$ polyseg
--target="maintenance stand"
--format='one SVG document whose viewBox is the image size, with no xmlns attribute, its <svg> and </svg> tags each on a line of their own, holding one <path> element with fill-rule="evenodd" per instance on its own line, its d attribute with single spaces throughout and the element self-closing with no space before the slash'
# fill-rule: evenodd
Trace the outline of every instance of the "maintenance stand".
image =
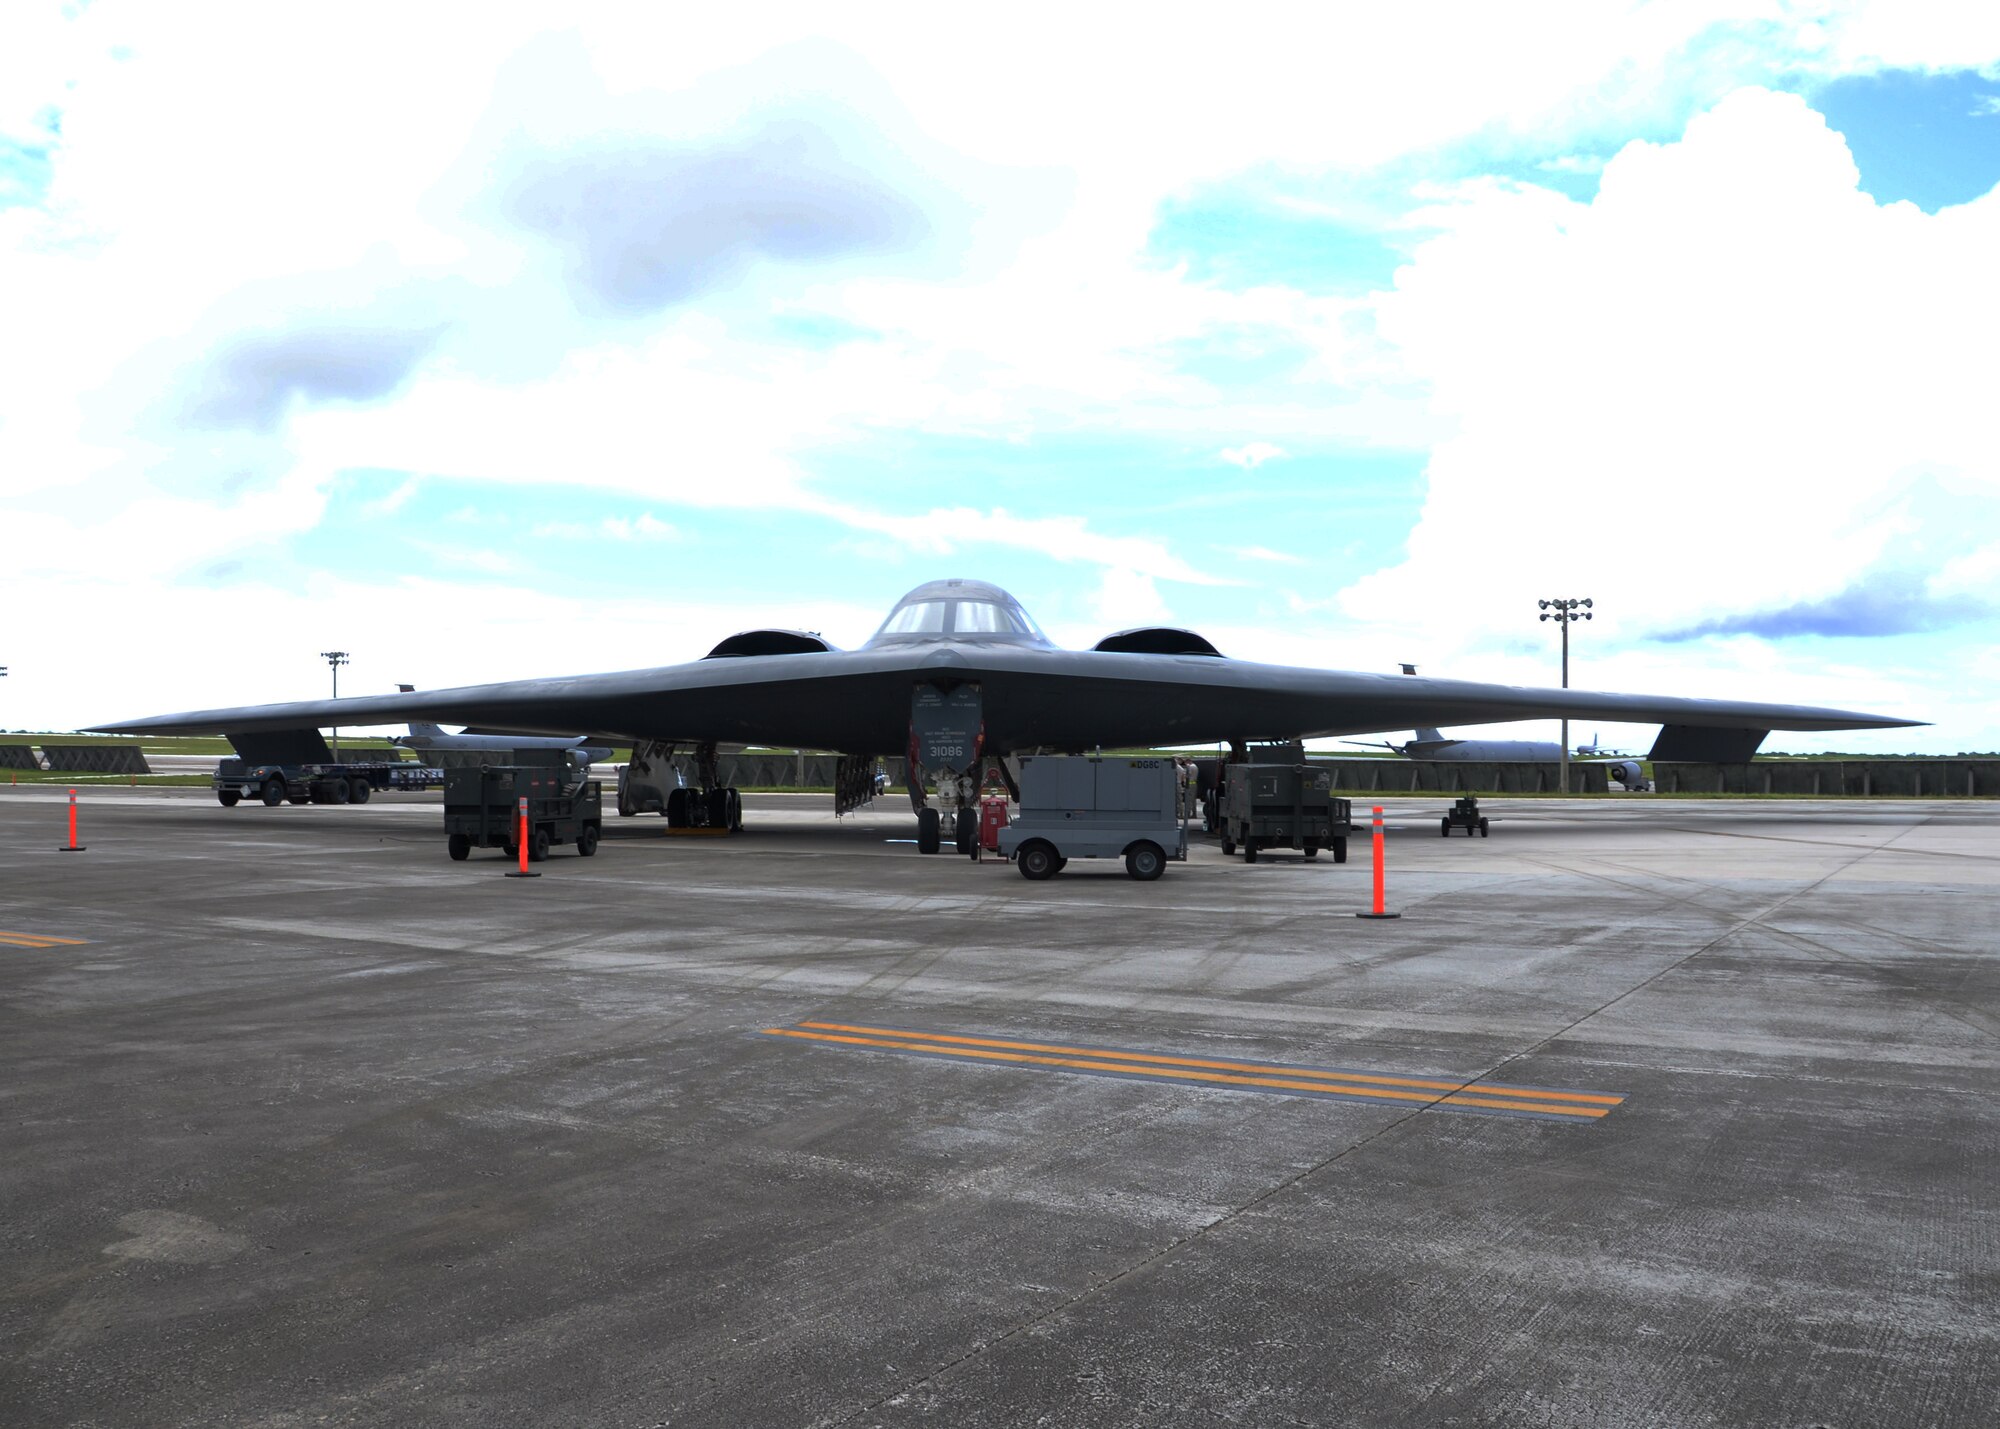
<svg viewBox="0 0 2000 1429">
<path fill-rule="evenodd" d="M 1307 859 L 1315 859 L 1322 848 L 1331 849 L 1335 863 L 1345 863 L 1352 824 L 1351 801 L 1333 795 L 1331 770 L 1300 764 L 1232 764 L 1223 767 L 1223 787 L 1218 809 L 1222 853 L 1232 855 L 1240 848 L 1246 862 L 1255 863 L 1261 850 L 1280 848 L 1300 850 Z"/>
<path fill-rule="evenodd" d="M 602 824 L 601 789 L 586 773 L 573 769 L 562 750 L 513 750 L 513 764 L 455 768 L 446 770 L 444 820 L 449 855 L 454 861 L 465 860 L 473 847 L 503 849 L 509 857 L 519 856 L 519 799 L 527 799 L 530 861 L 544 861 L 552 844 L 572 843 L 580 856 L 591 857 L 597 850 Z"/>
</svg>

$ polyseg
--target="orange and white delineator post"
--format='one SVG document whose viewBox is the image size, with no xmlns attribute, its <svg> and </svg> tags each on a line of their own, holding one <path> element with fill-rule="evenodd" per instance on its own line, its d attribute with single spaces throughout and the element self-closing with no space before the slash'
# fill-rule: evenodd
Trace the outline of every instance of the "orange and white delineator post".
<svg viewBox="0 0 2000 1429">
<path fill-rule="evenodd" d="M 76 789 L 69 789 L 68 825 L 69 841 L 67 845 L 59 847 L 58 851 L 69 852 L 84 851 L 85 847 L 77 843 L 77 824 Z"/>
<path fill-rule="evenodd" d="M 1357 913 L 1355 917 L 1369 919 L 1395 919 L 1400 917 L 1399 913 L 1385 911 L 1385 870 L 1383 806 L 1372 806 L 1373 848 L 1373 909 L 1369 912 Z"/>
<path fill-rule="evenodd" d="M 539 872 L 529 871 L 529 840 L 528 801 L 526 797 L 520 797 L 517 803 L 517 843 L 519 858 L 519 869 L 509 871 L 504 875 L 511 878 L 533 878 L 541 876 Z"/>
</svg>

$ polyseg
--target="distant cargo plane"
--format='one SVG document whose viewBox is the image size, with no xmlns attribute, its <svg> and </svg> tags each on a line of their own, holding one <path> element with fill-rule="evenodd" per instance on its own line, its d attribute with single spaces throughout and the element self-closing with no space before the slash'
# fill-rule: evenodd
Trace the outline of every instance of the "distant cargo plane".
<svg viewBox="0 0 2000 1429">
<path fill-rule="evenodd" d="M 905 595 L 862 649 L 843 652 L 811 632 L 760 628 L 728 637 L 700 660 L 656 669 L 528 680 L 453 689 L 193 711 L 97 725 L 118 733 L 316 732 L 318 728 L 442 719 L 488 731 L 628 737 L 649 750 L 688 747 L 695 756 L 695 781 L 686 798 L 708 823 L 735 822 L 736 792 L 721 785 L 715 751 L 721 741 L 837 751 L 836 807 L 851 807 L 870 793 L 876 756 L 907 753 L 921 849 L 940 847 L 940 815 L 924 789 L 927 771 L 961 792 L 955 831 L 963 852 L 974 846 L 976 789 L 987 764 L 1003 756 L 1043 750 L 1066 751 L 1335 737 L 1441 724 L 1560 718 L 1662 723 L 1652 758 L 1746 760 L 1769 731 L 1902 727 L 1917 721 L 1829 708 L 1499 685 L 1456 680 L 1273 666 L 1225 658 L 1208 640 L 1186 629 L 1147 627 L 1113 633 L 1085 652 L 1056 648 L 1011 595 L 992 584 L 956 579 L 926 583 Z"/>
<path fill-rule="evenodd" d="M 1562 747 L 1553 741 L 1496 740 L 1460 740 L 1445 737 L 1438 728 L 1418 728 L 1407 743 L 1347 741 L 1356 744 L 1384 748 L 1410 759 L 1458 762 L 1513 763 L 1552 763 L 1562 760 Z M 1651 789 L 1639 761 L 1593 744 L 1577 746 L 1574 756 L 1587 762 L 1607 764 L 1610 777 L 1629 790 Z"/>
</svg>

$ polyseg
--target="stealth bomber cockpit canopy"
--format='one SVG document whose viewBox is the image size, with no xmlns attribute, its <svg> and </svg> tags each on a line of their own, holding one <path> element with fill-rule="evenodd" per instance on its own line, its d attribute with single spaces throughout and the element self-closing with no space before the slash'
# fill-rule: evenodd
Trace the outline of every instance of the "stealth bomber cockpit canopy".
<svg viewBox="0 0 2000 1429">
<path fill-rule="evenodd" d="M 995 585 L 971 580 L 951 579 L 926 583 L 910 591 L 897 604 L 867 645 L 878 647 L 930 641 L 1007 644 L 1053 648 L 1051 643 L 1013 596 Z"/>
</svg>

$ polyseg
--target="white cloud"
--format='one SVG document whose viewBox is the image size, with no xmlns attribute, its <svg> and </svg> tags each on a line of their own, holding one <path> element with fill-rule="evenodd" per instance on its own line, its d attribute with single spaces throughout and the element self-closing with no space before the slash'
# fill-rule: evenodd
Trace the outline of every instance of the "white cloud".
<svg viewBox="0 0 2000 1429">
<path fill-rule="evenodd" d="M 1898 540 L 1897 497 L 1921 470 L 1992 488 L 2000 476 L 1987 405 L 2000 380 L 2000 360 L 1984 336 L 2000 318 L 2000 282 L 1988 255 L 2000 249 L 2000 194 L 1931 217 L 1908 205 L 1879 206 L 1859 190 L 1846 146 L 1799 99 L 1745 90 L 1695 120 L 1679 143 L 1630 145 L 1609 164 L 1593 204 L 1494 183 L 1467 186 L 1443 198 L 1432 215 L 1447 231 L 1421 247 L 1381 306 L 1382 329 L 1461 427 L 1429 460 L 1427 501 L 1403 562 L 1352 586 L 1344 606 L 1355 618 L 1445 625 L 1473 636 L 1510 629 L 1541 595 L 1591 594 L 1608 633 L 1676 629 L 1716 616 L 1826 599 L 1860 579 Z M 1467 599 L 1466 561 L 1479 555 L 1478 601 Z"/>
<path fill-rule="evenodd" d="M 1268 442 L 1255 441 L 1236 448 L 1224 449 L 1218 454 L 1223 461 L 1248 471 L 1253 471 L 1267 462 L 1284 458 L 1289 454 L 1282 448 Z"/>
<path fill-rule="evenodd" d="M 1304 565 L 1308 563 L 1305 557 L 1275 550 L 1266 547 L 1254 546 L 1234 546 L 1224 548 L 1230 553 L 1243 559 L 1261 562 L 1292 565 Z"/>
<path fill-rule="evenodd" d="M 1123 624 L 1163 617 L 1157 583 L 1218 584 L 1144 525 L 1148 490 L 1110 490 L 1129 535 L 1011 494 L 859 498 L 819 476 L 821 458 L 900 438 L 1142 437 L 1210 454 L 1247 472 L 1299 452 L 1256 484 L 1294 479 L 1321 445 L 1434 447 L 1430 504 L 1404 566 L 1348 594 L 1359 629 L 1265 632 L 1265 644 L 1384 664 L 1415 654 L 1401 630 L 1441 631 L 1483 669 L 1534 666 L 1499 644 L 1523 598 L 1582 587 L 1627 626 L 1830 593 L 1894 539 L 1895 462 L 1992 477 L 1993 359 L 1970 342 L 1993 318 L 1993 200 L 1929 217 L 1855 194 L 1839 145 L 1794 101 L 1739 96 L 1674 143 L 1620 152 L 1592 205 L 1505 183 L 1439 189 L 1426 219 L 1443 227 L 1380 297 L 1316 298 L 1278 285 L 1224 292 L 1147 263 L 1143 247 L 1161 202 L 1219 177 L 1350 175 L 1472 139 L 1497 153 L 1591 155 L 1759 78 L 1887 63 L 1950 67 L 2000 58 L 2000 14 L 1904 4 L 1777 11 L 1746 22 L 1729 0 L 1660 7 L 1577 1 L 1534 12 L 1270 9 L 1219 27 L 1137 26 L 1118 11 L 1030 9 L 1012 26 L 878 9 L 592 10 L 564 32 L 537 6 L 439 4 L 396 15 L 397 44 L 310 10 L 256 4 L 183 13 L 107 0 L 66 20 L 67 6 L 9 6 L 0 21 L 0 133 L 61 141 L 47 210 L 0 210 L 0 520 L 32 576 L 85 627 L 121 628 L 133 608 L 213 624 L 244 603 L 162 593 L 172 582 L 314 526 L 336 475 L 356 468 L 509 484 L 619 491 L 647 515 L 592 537 L 701 540 L 705 510 L 775 508 L 834 520 L 886 560 L 1000 548 L 1102 569 L 1098 612 Z M 924 185 L 870 149 L 868 170 L 931 214 L 973 195 L 961 267 L 756 264 L 645 322 L 578 312 L 557 261 L 491 215 L 494 156 L 563 153 L 612 135 L 642 154 L 735 132 L 802 87 L 839 134 L 908 150 Z M 1244 392 L 1191 376 L 1176 357 L 1243 330 L 1306 355 L 1296 376 Z M 814 349 L 771 336 L 774 310 L 838 319 L 869 337 Z M 174 414 L 192 382 L 215 377 L 242 428 L 199 432 Z M 1683 687 L 1682 655 L 1655 649 L 1620 672 Z M 1802 690 L 1818 677 L 1767 652 L 1741 669 Z M 1934 583 L 1964 593 L 1991 571 L 1965 554 Z M 503 555 L 448 541 L 475 581 Z M 700 629 L 801 621 L 709 611 Z M 476 602 L 441 584 L 419 592 L 454 612 Z M 269 601 L 301 622 L 310 602 Z"/>
</svg>

